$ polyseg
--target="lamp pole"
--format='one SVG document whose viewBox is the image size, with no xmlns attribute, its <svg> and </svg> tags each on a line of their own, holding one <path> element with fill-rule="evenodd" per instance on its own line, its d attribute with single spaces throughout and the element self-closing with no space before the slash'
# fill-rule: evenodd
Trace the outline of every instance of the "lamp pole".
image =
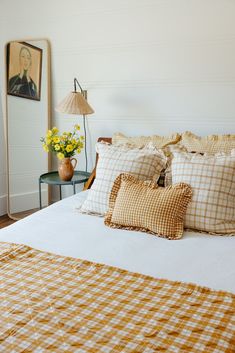
<svg viewBox="0 0 235 353">
<path fill-rule="evenodd" d="M 85 152 L 86 171 L 87 173 L 88 166 L 87 149 L 87 140 L 86 123 L 86 117 L 84 113 L 83 115 L 83 124 L 84 132 L 85 144 L 84 148 Z M 77 88 L 76 83 L 79 86 L 81 93 L 86 100 L 87 100 L 87 91 L 84 91 L 81 86 L 77 79 L 75 77 L 74 80 L 74 90 L 75 94 L 77 92 Z"/>
</svg>

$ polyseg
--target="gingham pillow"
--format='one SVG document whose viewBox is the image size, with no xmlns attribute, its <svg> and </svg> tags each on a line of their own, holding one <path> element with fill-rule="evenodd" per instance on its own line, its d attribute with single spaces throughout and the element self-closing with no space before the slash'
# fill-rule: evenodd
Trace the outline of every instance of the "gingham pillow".
<svg viewBox="0 0 235 353">
<path fill-rule="evenodd" d="M 148 180 L 150 179 L 157 182 L 161 172 L 166 167 L 166 158 L 163 153 L 163 152 L 154 148 L 132 148 L 125 146 L 118 146 L 101 143 L 96 143 L 96 150 L 99 156 L 99 157 L 96 169 L 96 178 L 90 190 L 87 198 L 81 207 L 80 211 L 84 213 L 104 215 L 107 210 L 110 191 L 115 180 L 118 175 L 124 172 L 132 174 L 142 180 Z"/>
<path fill-rule="evenodd" d="M 221 153 L 222 152 L 227 153 L 231 152 L 232 149 L 235 149 L 235 135 L 211 135 L 203 137 L 200 137 L 188 131 L 187 131 L 182 134 L 180 144 L 185 147 L 188 152 L 208 153 L 211 154 Z"/>
<path fill-rule="evenodd" d="M 172 144 L 176 144 L 181 138 L 180 134 L 176 133 L 172 134 L 168 136 L 162 136 L 156 135 L 148 136 L 144 136 L 128 137 L 121 133 L 115 133 L 112 138 L 112 144 L 119 145 L 129 144 L 134 146 L 137 147 L 142 147 L 151 143 L 154 147 L 162 149 L 163 148 L 167 146 Z"/>
<path fill-rule="evenodd" d="M 144 181 L 139 180 L 132 176 L 127 174 L 121 174 L 115 181 L 110 195 L 109 204 L 109 209 L 105 217 L 105 224 L 114 228 L 121 228 L 146 232 L 170 239 L 178 239 L 182 237 L 183 233 L 185 212 L 192 195 L 191 187 L 187 184 L 181 183 L 164 188 L 159 186 L 152 182 Z"/>
<path fill-rule="evenodd" d="M 235 149 L 228 154 L 204 155 L 173 151 L 173 158 L 170 166 L 166 172 L 166 185 L 169 185 L 169 181 L 172 180 L 172 184 L 183 182 L 192 186 L 193 192 L 193 198 L 187 209 L 185 223 L 185 227 L 211 233 L 219 234 L 223 235 L 228 234 L 235 234 Z"/>
</svg>

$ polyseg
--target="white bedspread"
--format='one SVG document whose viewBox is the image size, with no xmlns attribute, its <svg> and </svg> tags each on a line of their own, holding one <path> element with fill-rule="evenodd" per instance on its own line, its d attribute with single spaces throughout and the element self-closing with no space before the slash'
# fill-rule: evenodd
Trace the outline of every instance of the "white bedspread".
<svg viewBox="0 0 235 353">
<path fill-rule="evenodd" d="M 186 232 L 181 240 L 171 241 L 144 233 L 112 229 L 103 225 L 103 218 L 81 214 L 74 208 L 86 198 L 87 192 L 83 192 L 69 198 L 65 199 L 14 224 L 0 231 L 0 241 L 20 243 L 34 247 L 38 249 L 106 264 L 156 277 L 195 283 L 215 289 L 220 289 L 235 292 L 235 237 L 213 236 L 190 232 Z"/>
</svg>

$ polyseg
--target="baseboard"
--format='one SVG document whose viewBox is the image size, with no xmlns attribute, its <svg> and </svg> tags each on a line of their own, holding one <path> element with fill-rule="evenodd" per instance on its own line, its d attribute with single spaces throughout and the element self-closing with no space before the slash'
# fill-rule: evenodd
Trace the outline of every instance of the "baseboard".
<svg viewBox="0 0 235 353">
<path fill-rule="evenodd" d="M 35 191 L 24 193 L 15 194 L 11 195 L 10 200 L 10 210 L 11 214 L 21 212 L 27 210 L 36 209 L 34 208 L 39 208 L 39 195 L 38 190 L 36 191 L 35 189 Z M 48 204 L 48 194 L 47 190 L 42 190 L 41 194 L 42 196 L 42 205 L 44 206 Z"/>
<path fill-rule="evenodd" d="M 0 216 L 5 215 L 7 212 L 7 195 L 1 195 L 0 198 Z"/>
</svg>

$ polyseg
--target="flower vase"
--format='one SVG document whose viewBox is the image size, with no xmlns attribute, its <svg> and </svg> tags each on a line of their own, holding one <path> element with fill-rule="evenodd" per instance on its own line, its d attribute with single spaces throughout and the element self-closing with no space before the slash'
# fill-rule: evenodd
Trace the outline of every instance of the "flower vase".
<svg viewBox="0 0 235 353">
<path fill-rule="evenodd" d="M 58 170 L 59 176 L 62 181 L 70 181 L 72 178 L 74 174 L 74 170 L 77 164 L 77 160 L 74 158 L 66 157 L 68 158 L 63 158 L 59 163 Z M 74 166 L 72 163 L 74 160 Z"/>
</svg>

